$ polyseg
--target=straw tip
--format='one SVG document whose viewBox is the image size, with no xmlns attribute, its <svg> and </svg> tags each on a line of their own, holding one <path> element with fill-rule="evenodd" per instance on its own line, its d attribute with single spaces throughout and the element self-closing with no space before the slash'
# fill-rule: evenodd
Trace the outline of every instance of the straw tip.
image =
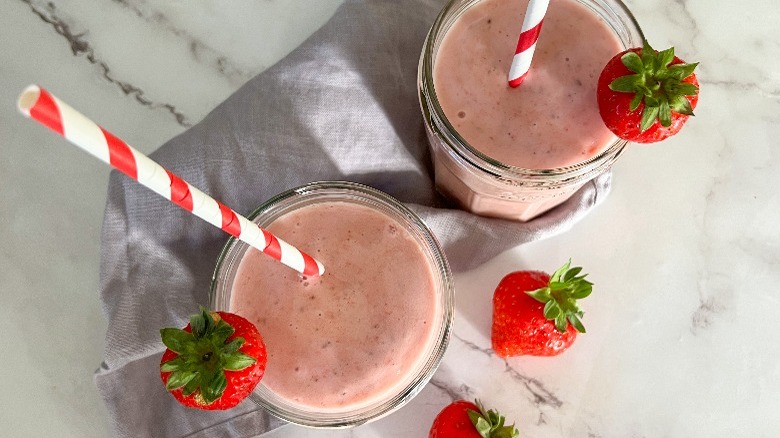
<svg viewBox="0 0 780 438">
<path fill-rule="evenodd" d="M 527 75 L 528 74 L 524 74 L 519 77 L 514 79 L 509 80 L 508 83 L 511 88 L 516 88 L 520 86 L 524 81 Z"/>
<path fill-rule="evenodd" d="M 24 115 L 28 117 L 30 116 L 30 111 L 37 101 L 40 96 L 41 92 L 41 88 L 36 85 L 30 85 L 22 91 L 17 100 L 17 107 L 20 112 Z"/>
<path fill-rule="evenodd" d="M 307 263 L 303 270 L 302 274 L 306 276 L 314 278 L 322 276 L 325 272 L 325 268 L 323 264 L 319 261 L 311 257 L 309 261 L 314 263 Z"/>
</svg>

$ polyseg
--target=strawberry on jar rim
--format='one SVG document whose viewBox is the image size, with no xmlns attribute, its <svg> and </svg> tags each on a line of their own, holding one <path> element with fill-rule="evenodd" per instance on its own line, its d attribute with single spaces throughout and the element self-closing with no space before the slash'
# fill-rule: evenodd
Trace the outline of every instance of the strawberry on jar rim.
<svg viewBox="0 0 780 438">
<path fill-rule="evenodd" d="M 207 410 L 222 410 L 234 407 L 252 392 L 264 374 L 267 360 L 266 348 L 259 332 L 253 324 L 239 315 L 226 312 L 211 312 L 201 307 L 200 313 L 191 316 L 190 322 L 184 329 L 172 328 L 161 328 L 161 338 L 167 348 L 162 357 L 160 367 L 161 378 L 166 388 L 176 400 L 185 406 Z"/>
<path fill-rule="evenodd" d="M 572 345 L 578 333 L 586 333 L 581 320 L 583 313 L 577 305 L 577 300 L 591 295 L 593 284 L 585 279 L 586 275 L 580 275 L 583 268 L 577 267 L 572 268 L 570 261 L 550 275 L 539 271 L 518 271 L 508 274 L 501 280 L 494 293 L 493 302 L 493 316 L 491 336 L 492 349 L 502 358 L 521 355 L 552 356 L 560 354 Z"/>
<path fill-rule="evenodd" d="M 597 99 L 600 114 L 606 126 L 617 136 L 629 141 L 641 143 L 649 143 L 661 141 L 679 132 L 693 112 L 698 102 L 699 84 L 696 76 L 693 72 L 698 63 L 687 63 L 675 56 L 673 48 L 657 52 L 645 41 L 643 47 L 629 49 L 613 57 L 606 65 L 600 75 L 597 86 Z"/>
<path fill-rule="evenodd" d="M 485 410 L 478 399 L 474 403 L 463 400 L 458 400 L 443 408 L 434 420 L 427 438 L 516 438 L 520 435 L 514 425 L 504 426 L 505 418 L 494 410 Z"/>
</svg>

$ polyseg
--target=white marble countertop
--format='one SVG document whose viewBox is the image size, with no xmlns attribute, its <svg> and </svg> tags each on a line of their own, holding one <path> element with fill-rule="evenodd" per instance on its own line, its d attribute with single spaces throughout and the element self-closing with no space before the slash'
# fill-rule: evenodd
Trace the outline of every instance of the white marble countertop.
<svg viewBox="0 0 780 438">
<path fill-rule="evenodd" d="M 655 47 L 676 46 L 686 59 L 700 61 L 701 98 L 695 119 L 678 136 L 658 146 L 632 146 L 615 167 L 614 188 L 608 200 L 572 230 L 560 236 L 515 248 L 473 271 L 456 275 L 457 310 L 453 341 L 435 378 L 411 404 L 383 420 L 351 430 L 317 431 L 288 426 L 268 437 L 424 436 L 436 412 L 454 397 L 482 398 L 520 424 L 524 437 L 770 437 L 780 431 L 780 349 L 772 335 L 780 308 L 780 171 L 780 44 L 777 31 L 780 9 L 773 0 L 744 3 L 721 0 L 628 0 L 629 5 Z M 147 154 L 197 121 L 244 82 L 285 55 L 328 19 L 341 1 L 269 0 L 264 2 L 129 0 L 6 0 L 0 3 L 0 212 L 0 291 L 6 315 L 2 324 L 0 377 L 6 395 L 0 399 L 0 423 L 6 436 L 96 437 L 109 435 L 105 412 L 91 378 L 101 360 L 105 327 L 98 296 L 99 244 L 108 168 L 15 113 L 15 97 L 29 83 L 40 83 Z M 589 332 L 561 357 L 500 359 L 489 351 L 490 295 L 501 276 L 519 268 L 552 270 L 570 257 L 587 268 L 597 289 L 584 304 Z"/>
</svg>

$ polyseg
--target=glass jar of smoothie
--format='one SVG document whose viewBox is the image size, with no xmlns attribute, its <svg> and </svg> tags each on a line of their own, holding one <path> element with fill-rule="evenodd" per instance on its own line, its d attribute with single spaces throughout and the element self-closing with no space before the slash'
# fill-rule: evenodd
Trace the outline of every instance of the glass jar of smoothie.
<svg viewBox="0 0 780 438">
<path fill-rule="evenodd" d="M 518 88 L 509 88 L 507 78 L 528 0 L 453 0 L 443 9 L 433 25 L 424 44 L 418 72 L 418 92 L 434 163 L 437 189 L 465 209 L 479 215 L 526 221 L 562 203 L 586 183 L 609 169 L 625 148 L 626 142 L 615 137 L 604 125 L 599 116 L 595 94 L 599 73 L 609 59 L 626 48 L 641 46 L 644 37 L 635 19 L 620 0 L 557 0 L 549 4 L 528 77 Z"/>
<path fill-rule="evenodd" d="M 430 379 L 440 362 L 448 342 L 454 310 L 453 280 L 444 254 L 432 233 L 413 212 L 391 197 L 370 187 L 348 182 L 317 182 L 283 193 L 269 200 L 252 213 L 248 218 L 323 262 L 326 271 L 322 277 L 307 278 L 232 237 L 219 256 L 211 287 L 211 307 L 217 310 L 227 310 L 242 315 L 257 326 L 267 347 L 268 361 L 265 375 L 250 398 L 273 414 L 287 421 L 311 427 L 344 427 L 358 425 L 387 415 L 411 400 Z"/>
</svg>

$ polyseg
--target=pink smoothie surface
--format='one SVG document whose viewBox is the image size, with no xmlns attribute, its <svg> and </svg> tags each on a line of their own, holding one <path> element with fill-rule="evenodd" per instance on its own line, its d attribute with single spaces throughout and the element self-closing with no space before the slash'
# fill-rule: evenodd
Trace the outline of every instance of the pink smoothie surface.
<svg viewBox="0 0 780 438">
<path fill-rule="evenodd" d="M 528 0 L 483 0 L 466 11 L 446 33 L 437 52 L 434 64 L 434 89 L 447 119 L 470 145 L 484 154 L 505 164 L 532 169 L 544 169 L 568 166 L 591 158 L 608 147 L 617 139 L 605 126 L 597 112 L 596 85 L 600 72 L 609 59 L 624 49 L 616 35 L 596 14 L 574 0 L 553 0 L 546 13 L 528 77 L 518 88 L 508 87 L 508 75 Z"/>
<path fill-rule="evenodd" d="M 336 410 L 367 405 L 383 398 L 411 379 L 416 366 L 427 359 L 427 351 L 434 339 L 439 311 L 433 270 L 421 246 L 405 228 L 393 219 L 366 206 L 338 201 L 329 201 L 303 207 L 276 219 L 267 229 L 322 261 L 327 270 L 319 279 L 307 279 L 256 250 L 250 249 L 241 260 L 231 294 L 231 310 L 256 324 L 267 346 L 268 364 L 262 383 L 277 395 L 297 405 L 327 410 Z"/>
</svg>

